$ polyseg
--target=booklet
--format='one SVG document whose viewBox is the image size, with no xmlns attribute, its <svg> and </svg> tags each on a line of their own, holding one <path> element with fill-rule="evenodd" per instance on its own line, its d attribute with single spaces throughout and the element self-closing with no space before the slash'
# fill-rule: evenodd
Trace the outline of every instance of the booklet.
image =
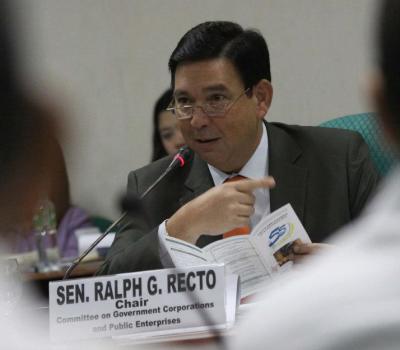
<svg viewBox="0 0 400 350">
<path fill-rule="evenodd" d="M 168 236 L 165 238 L 167 253 L 176 267 L 193 266 L 215 263 L 224 263 L 228 273 L 236 274 L 240 276 L 241 297 L 245 297 L 259 291 L 268 281 L 277 275 L 291 268 L 293 262 L 288 259 L 294 244 L 297 240 L 307 244 L 312 242 L 290 204 L 288 204 L 263 217 L 259 223 L 255 226 L 249 235 L 234 236 L 211 243 L 204 248 L 200 248 L 185 241 Z"/>
</svg>

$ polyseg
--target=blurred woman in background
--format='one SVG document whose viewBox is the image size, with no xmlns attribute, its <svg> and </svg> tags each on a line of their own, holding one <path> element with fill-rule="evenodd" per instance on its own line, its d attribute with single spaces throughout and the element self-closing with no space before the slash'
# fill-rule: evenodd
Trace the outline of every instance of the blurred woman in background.
<svg viewBox="0 0 400 350">
<path fill-rule="evenodd" d="M 184 144 L 184 139 L 178 127 L 176 118 L 172 112 L 166 110 L 172 99 L 172 90 L 168 89 L 159 97 L 154 106 L 153 119 L 153 145 L 152 162 L 167 155 L 175 154 Z"/>
</svg>

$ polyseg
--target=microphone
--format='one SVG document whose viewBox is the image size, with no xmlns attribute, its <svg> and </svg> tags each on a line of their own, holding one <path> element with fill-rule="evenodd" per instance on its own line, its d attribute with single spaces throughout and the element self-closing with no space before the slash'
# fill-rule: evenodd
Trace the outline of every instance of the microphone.
<svg viewBox="0 0 400 350">
<path fill-rule="evenodd" d="M 183 168 L 193 155 L 193 151 L 186 146 L 182 146 L 176 154 L 171 162 L 166 169 L 146 190 L 140 197 L 135 199 L 131 196 L 125 197 L 126 203 L 129 203 L 126 208 L 122 208 L 125 210 L 122 215 L 107 228 L 104 233 L 99 236 L 82 254 L 75 259 L 69 267 L 64 275 L 63 280 L 65 280 L 69 278 L 72 272 L 76 267 L 107 235 L 128 216 L 132 209 L 141 208 L 141 204 L 140 201 L 146 197 L 159 183 L 163 178 L 173 170 L 179 167 Z"/>
<path fill-rule="evenodd" d="M 67 280 L 73 270 L 89 252 L 93 250 L 104 237 L 116 226 L 124 219 L 128 216 L 139 211 L 142 215 L 146 215 L 142 203 L 142 199 L 146 197 L 170 171 L 179 167 L 184 167 L 191 158 L 194 152 L 185 146 L 180 149 L 166 169 L 147 189 L 140 197 L 130 194 L 124 196 L 121 201 L 121 206 L 123 213 L 120 218 L 115 221 L 91 246 L 74 261 L 65 274 L 63 280 Z M 227 349 L 226 342 L 217 329 L 210 328 L 210 331 L 214 338 L 216 344 L 223 350 Z M 212 321 L 207 311 L 200 308 L 199 313 L 205 324 L 212 324 Z M 189 300 L 196 302 L 196 297 L 190 293 L 188 293 Z M 175 269 L 179 272 L 179 267 Z"/>
</svg>

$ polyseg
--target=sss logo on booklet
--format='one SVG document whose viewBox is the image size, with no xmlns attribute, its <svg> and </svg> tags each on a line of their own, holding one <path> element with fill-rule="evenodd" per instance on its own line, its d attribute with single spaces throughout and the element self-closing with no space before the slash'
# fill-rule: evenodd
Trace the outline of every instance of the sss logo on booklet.
<svg viewBox="0 0 400 350">
<path fill-rule="evenodd" d="M 282 236 L 287 235 L 287 239 L 291 237 L 293 233 L 294 229 L 294 225 L 290 223 L 289 223 L 278 226 L 271 231 L 269 235 L 269 247 L 271 247 L 276 243 L 279 241 Z"/>
</svg>

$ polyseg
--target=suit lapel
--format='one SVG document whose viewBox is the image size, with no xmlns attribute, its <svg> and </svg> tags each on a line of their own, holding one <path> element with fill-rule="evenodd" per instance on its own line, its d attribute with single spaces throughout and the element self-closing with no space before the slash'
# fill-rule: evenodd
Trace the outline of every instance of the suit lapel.
<svg viewBox="0 0 400 350">
<path fill-rule="evenodd" d="M 190 172 L 185 182 L 185 189 L 182 196 L 179 200 L 180 206 L 182 206 L 191 200 L 205 192 L 209 189 L 214 186 L 214 184 L 210 173 L 207 164 L 202 160 L 195 154 Z"/>
<path fill-rule="evenodd" d="M 208 168 L 207 164 L 202 160 L 195 154 L 190 172 L 185 182 L 185 189 L 183 194 L 179 200 L 180 205 L 182 206 L 193 199 L 199 196 L 214 186 L 214 183 Z M 221 238 L 221 235 L 215 236 L 201 235 L 196 244 L 198 247 L 203 247 Z"/>
<path fill-rule="evenodd" d="M 282 129 L 273 124 L 267 123 L 267 130 L 269 142 L 269 174 L 275 178 L 276 183 L 276 187 L 270 191 L 270 196 L 271 212 L 290 202 L 300 221 L 303 221 L 305 202 L 308 169 L 295 164 L 300 157 L 301 159 L 302 150 L 292 137 Z"/>
</svg>

